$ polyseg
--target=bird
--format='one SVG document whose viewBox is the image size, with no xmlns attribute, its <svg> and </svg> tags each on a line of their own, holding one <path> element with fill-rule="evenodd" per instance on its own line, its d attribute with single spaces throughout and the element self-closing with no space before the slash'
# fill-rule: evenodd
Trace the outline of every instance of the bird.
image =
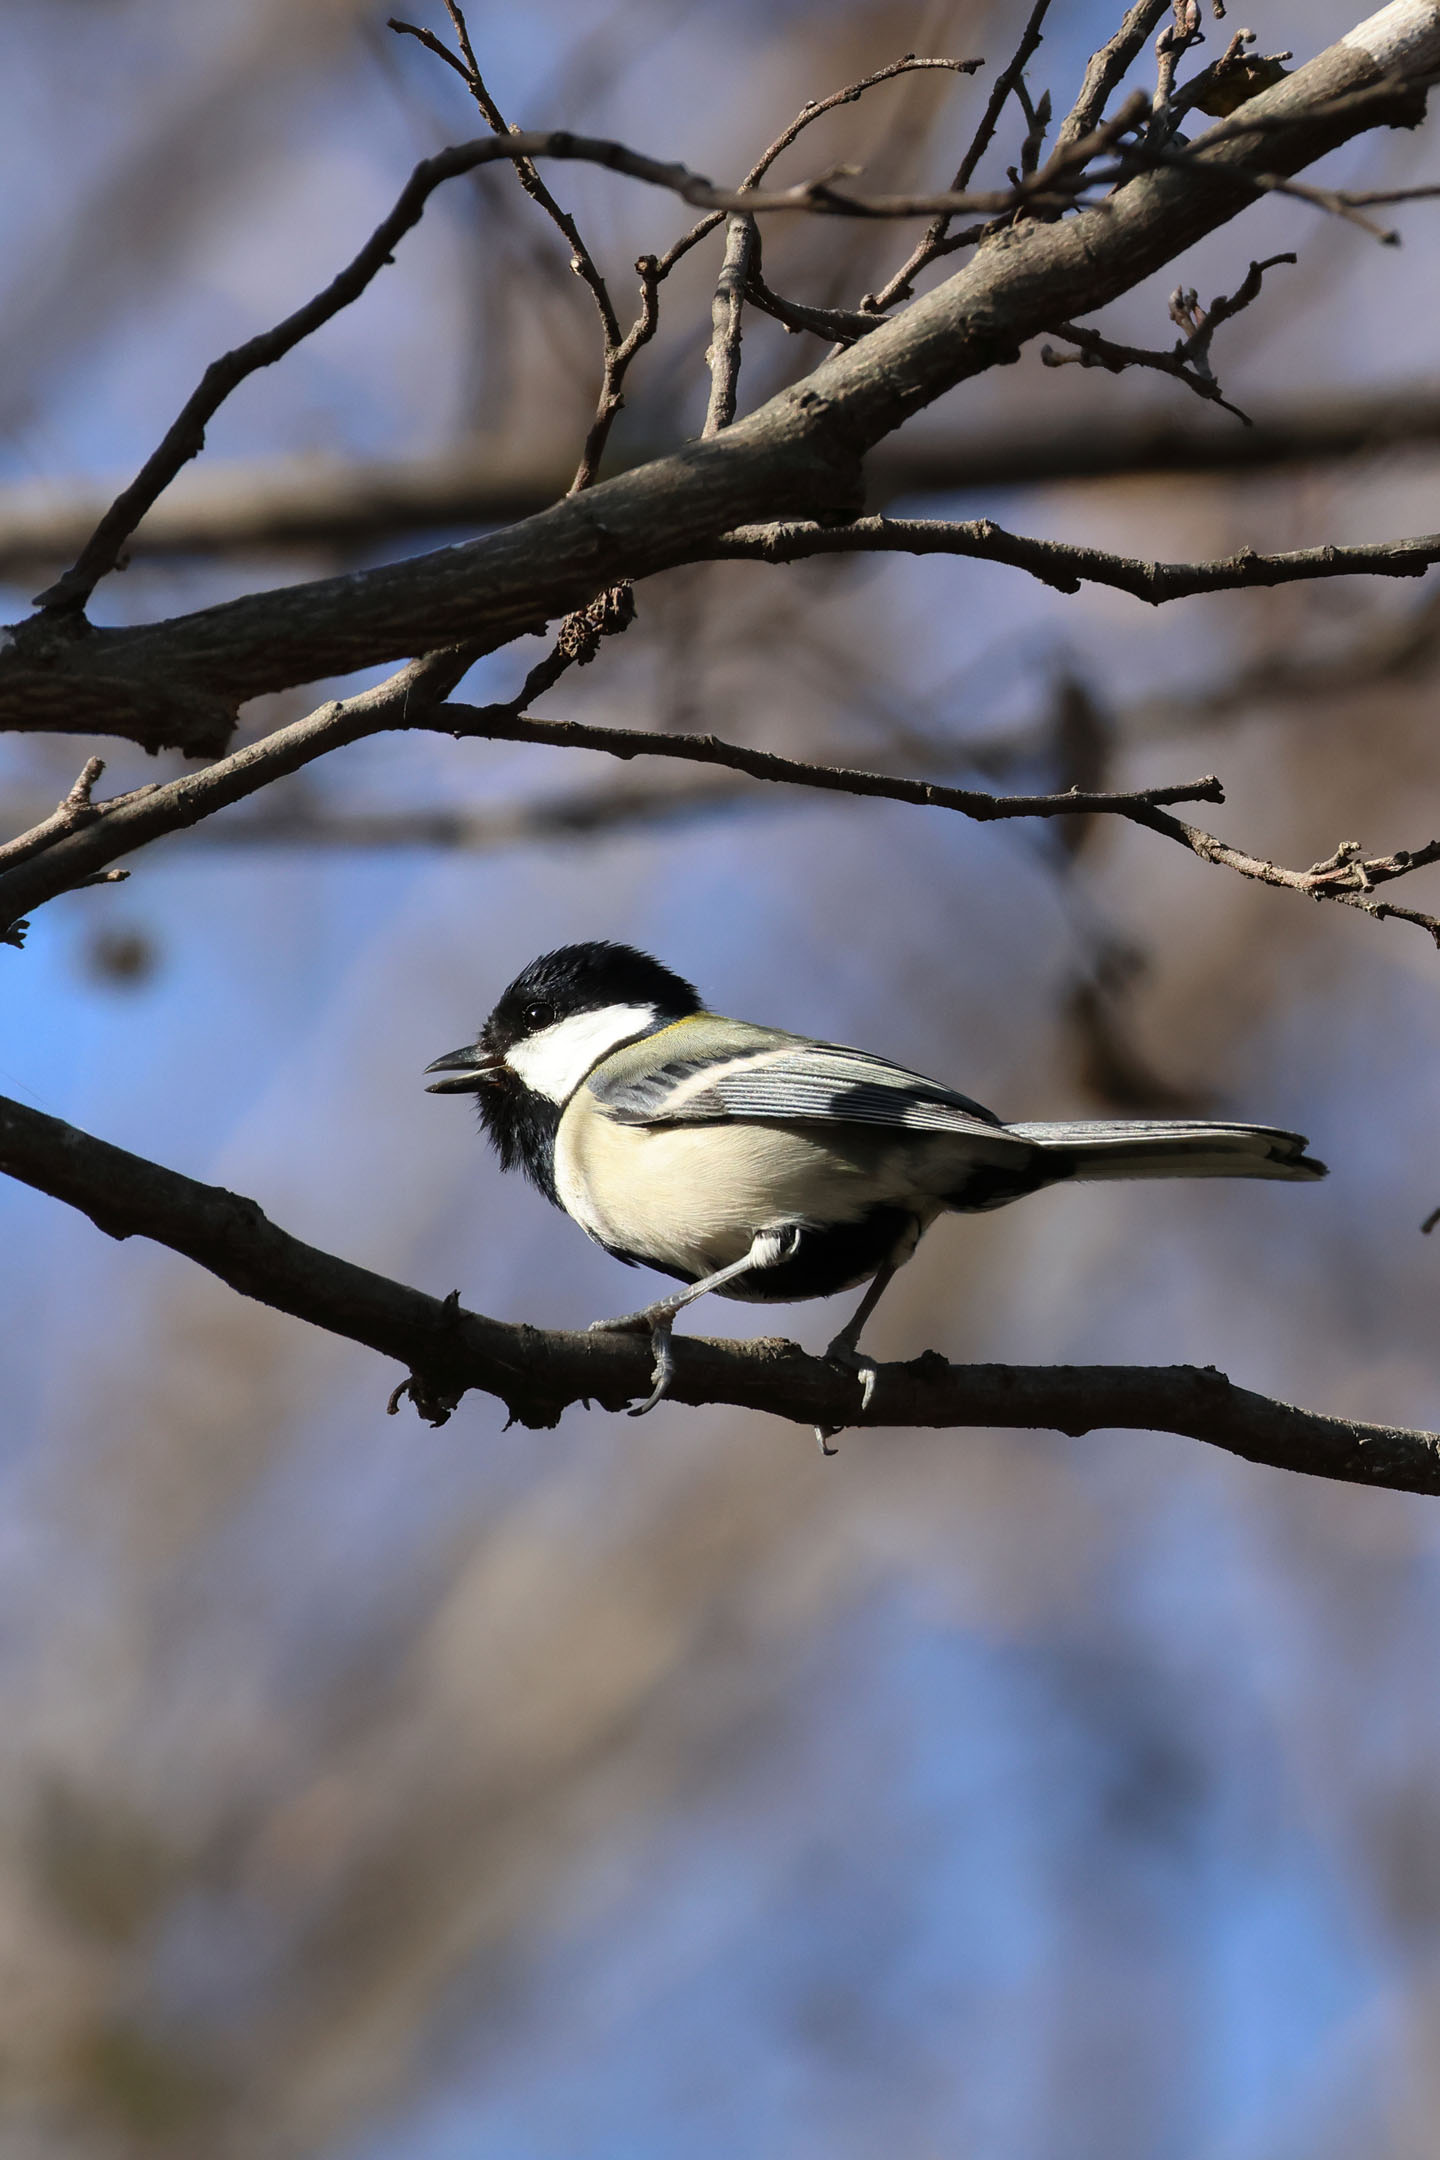
<svg viewBox="0 0 1440 2160">
<path fill-rule="evenodd" d="M 708 1292 L 757 1303 L 804 1301 L 868 1284 L 857 1310 L 825 1353 L 858 1379 L 863 1416 L 873 1397 L 878 1367 L 859 1348 L 859 1336 L 888 1285 L 940 1214 L 987 1212 L 1060 1182 L 1106 1179 L 1235 1176 L 1309 1182 L 1327 1175 L 1300 1135 L 1263 1125 L 1195 1120 L 1072 1120 L 1011 1123 L 950 1087 L 869 1052 L 710 1012 L 694 986 L 655 957 L 626 944 L 591 939 L 539 955 L 505 989 L 472 1042 L 431 1062 L 429 1093 L 476 1095 L 482 1125 L 505 1171 L 516 1167 L 613 1257 L 676 1278 L 684 1287 L 633 1312 L 593 1323 L 597 1329 L 649 1332 L 654 1360 L 650 1396 L 630 1412 L 642 1416 L 664 1398 L 675 1372 L 671 1333 L 677 1313 Z M 816 1428 L 824 1452 L 836 1428 Z"/>
</svg>

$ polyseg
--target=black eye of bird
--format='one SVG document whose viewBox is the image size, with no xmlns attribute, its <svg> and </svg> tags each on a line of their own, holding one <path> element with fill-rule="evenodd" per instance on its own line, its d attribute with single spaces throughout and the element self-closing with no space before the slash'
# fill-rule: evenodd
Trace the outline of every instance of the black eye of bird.
<svg viewBox="0 0 1440 2160">
<path fill-rule="evenodd" d="M 544 1002 L 538 1001 L 530 1004 L 525 1008 L 523 1017 L 527 1026 L 538 1029 L 550 1023 L 554 1017 L 552 1007 Z"/>
</svg>

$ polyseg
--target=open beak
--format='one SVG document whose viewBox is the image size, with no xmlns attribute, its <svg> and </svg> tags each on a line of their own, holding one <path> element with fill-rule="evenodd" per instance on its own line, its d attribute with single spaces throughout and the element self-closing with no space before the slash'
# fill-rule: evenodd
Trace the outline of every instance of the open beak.
<svg viewBox="0 0 1440 2160">
<path fill-rule="evenodd" d="M 443 1093 L 476 1092 L 498 1076 L 503 1067 L 503 1059 L 479 1044 L 473 1044 L 453 1051 L 437 1059 L 425 1068 L 426 1073 L 442 1073 L 450 1076 L 431 1082 L 426 1092 Z"/>
</svg>

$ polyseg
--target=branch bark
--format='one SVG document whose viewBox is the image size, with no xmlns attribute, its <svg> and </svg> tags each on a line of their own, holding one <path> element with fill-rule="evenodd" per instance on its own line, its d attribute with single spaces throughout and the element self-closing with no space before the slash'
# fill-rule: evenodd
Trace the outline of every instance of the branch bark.
<svg viewBox="0 0 1440 2160">
<path fill-rule="evenodd" d="M 990 519 L 963 522 L 865 517 L 838 528 L 801 523 L 741 528 L 723 537 L 712 551 L 713 559 L 787 563 L 815 556 L 867 551 L 937 554 L 1000 562 L 1024 571 L 1060 592 L 1075 592 L 1086 582 L 1104 584 L 1156 606 L 1178 598 L 1358 575 L 1418 579 L 1440 559 L 1440 533 L 1351 546 L 1326 545 L 1265 556 L 1247 548 L 1230 557 L 1202 563 L 1165 563 L 1116 555 L 1102 550 L 1011 534 Z"/>
<path fill-rule="evenodd" d="M 506 531 L 453 549 L 361 574 L 263 593 L 149 627 L 98 631 L 67 613 L 19 625 L 0 654 L 0 727 L 120 733 L 144 745 L 211 753 L 223 746 L 239 704 L 263 692 L 402 658 L 465 638 L 484 651 L 586 603 L 601 588 L 698 558 L 734 526 L 792 518 L 840 522 L 860 511 L 861 462 L 873 447 L 945 391 L 1016 355 L 1027 338 L 1107 303 L 1234 215 L 1252 198 L 1251 174 L 1293 172 L 1368 126 L 1418 118 L 1416 82 L 1440 63 L 1440 5 L 1398 0 L 1293 76 L 1246 104 L 1244 131 L 1226 123 L 1191 148 L 1184 171 L 1165 167 L 1139 175 L 1101 205 L 1057 224 L 1031 220 L 995 235 L 956 276 L 719 436 L 596 487 Z M 517 137 L 466 149 L 538 155 L 538 138 Z"/>
<path fill-rule="evenodd" d="M 1178 802 L 1224 800 L 1214 775 L 1190 783 L 1125 794 L 1000 795 L 899 776 L 826 767 L 714 738 L 539 719 L 519 708 L 549 667 L 534 671 L 517 704 L 473 707 L 445 701 L 461 662 L 442 653 L 403 669 L 387 682 L 343 702 L 336 701 L 201 771 L 89 807 L 84 824 L 47 822 L 0 850 L 0 942 L 21 942 L 18 924 L 29 911 L 95 877 L 120 858 L 173 832 L 183 831 L 336 749 L 383 730 L 415 730 L 601 752 L 625 760 L 654 755 L 744 773 L 751 778 L 950 810 L 981 821 L 1148 810 Z"/>
<path fill-rule="evenodd" d="M 549 1428 L 573 1402 L 594 1402 L 613 1412 L 649 1391 L 651 1352 L 644 1338 L 542 1330 L 501 1323 L 437 1298 L 307 1245 L 271 1223 L 253 1200 L 185 1177 L 0 1096 L 0 1170 L 80 1210 L 111 1237 L 144 1236 L 196 1262 L 244 1295 L 394 1359 L 411 1378 L 400 1387 L 433 1422 L 443 1422 L 462 1393 L 474 1389 L 502 1400 L 513 1422 Z M 784 1341 L 726 1342 L 677 1337 L 673 1399 L 686 1405 L 729 1404 L 808 1426 L 1045 1428 L 1077 1437 L 1102 1427 L 1162 1431 L 1206 1441 L 1253 1462 L 1354 1483 L 1420 1493 L 1440 1493 L 1440 1435 L 1310 1413 L 1238 1387 L 1212 1368 L 951 1366 L 936 1353 L 880 1367 L 872 1408 L 861 1414 L 855 1376 Z"/>
</svg>

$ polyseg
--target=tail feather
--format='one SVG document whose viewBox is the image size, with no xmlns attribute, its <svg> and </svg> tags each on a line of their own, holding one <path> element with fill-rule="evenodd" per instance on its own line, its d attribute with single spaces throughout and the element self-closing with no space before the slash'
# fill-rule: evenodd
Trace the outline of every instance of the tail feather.
<svg viewBox="0 0 1440 2160">
<path fill-rule="evenodd" d="M 1056 1177 L 1084 1180 L 1180 1177 L 1251 1177 L 1307 1182 L 1327 1175 L 1326 1166 L 1305 1153 L 1308 1142 L 1301 1136 L 1274 1128 L 1237 1123 L 1167 1120 L 1129 1120 L 1022 1123 L 1007 1126 L 1005 1131 L 1069 1160 L 1056 1166 Z"/>
</svg>

